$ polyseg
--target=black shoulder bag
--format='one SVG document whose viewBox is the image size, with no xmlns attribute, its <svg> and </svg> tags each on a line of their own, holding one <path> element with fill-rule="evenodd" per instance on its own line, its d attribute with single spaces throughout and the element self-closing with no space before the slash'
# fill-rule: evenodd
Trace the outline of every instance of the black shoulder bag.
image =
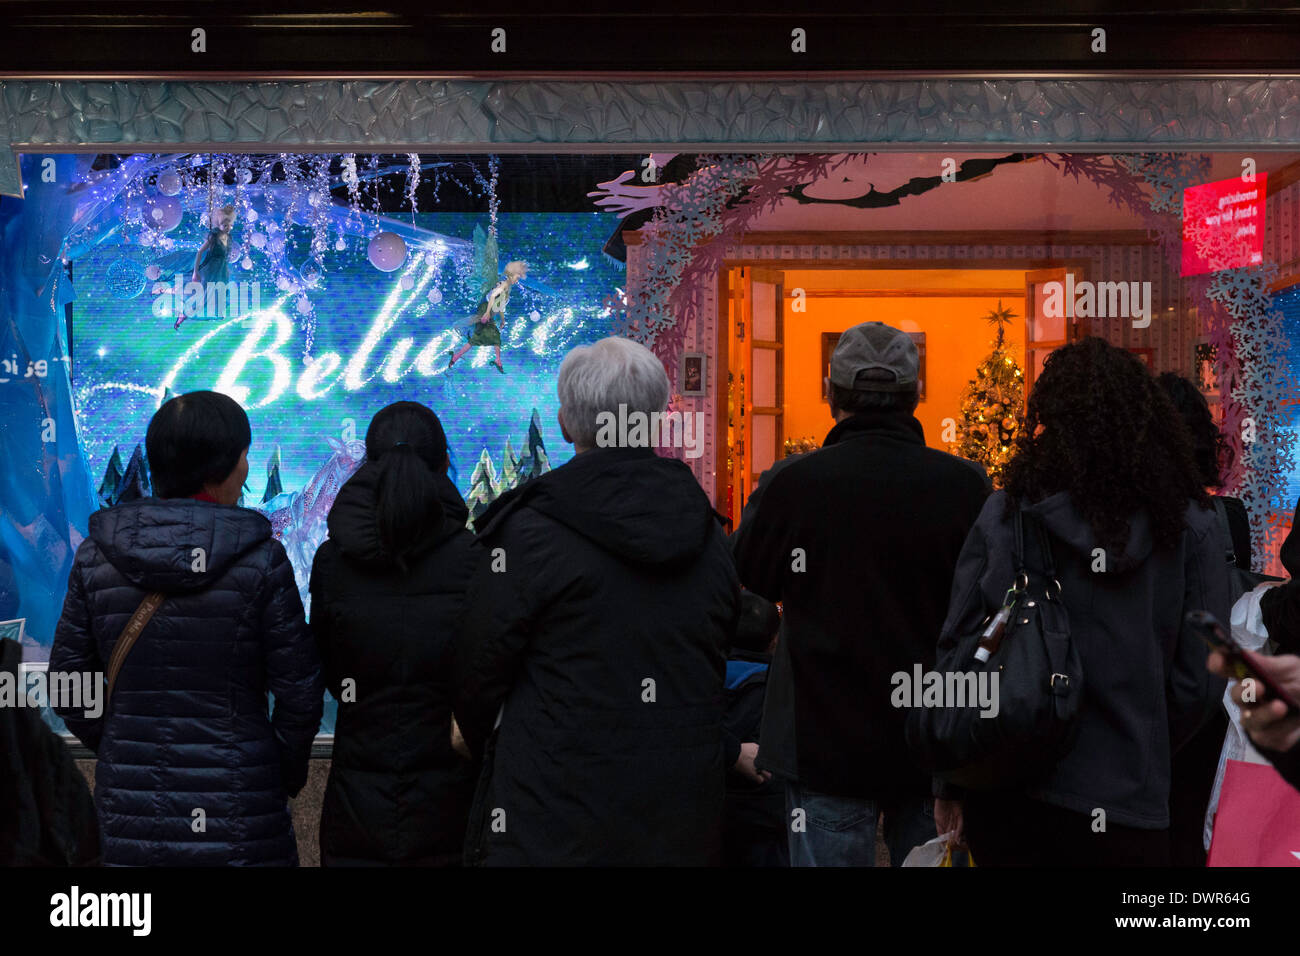
<svg viewBox="0 0 1300 956">
<path fill-rule="evenodd" d="M 992 790 L 1027 786 L 1047 775 L 1055 764 L 1075 743 L 1083 694 L 1083 671 L 1072 637 L 1046 530 L 1036 517 L 1018 509 L 1015 516 L 1015 580 L 1001 609 L 987 619 L 978 631 L 964 636 L 937 661 L 936 669 L 947 684 L 965 680 L 967 706 L 923 707 L 913 709 L 908 722 L 908 740 L 928 767 L 947 782 L 972 790 Z M 973 691 L 980 681 L 988 681 L 997 713 L 984 716 Z M 1032 561 L 1026 558 L 1024 522 L 1033 525 L 1037 553 Z"/>
</svg>

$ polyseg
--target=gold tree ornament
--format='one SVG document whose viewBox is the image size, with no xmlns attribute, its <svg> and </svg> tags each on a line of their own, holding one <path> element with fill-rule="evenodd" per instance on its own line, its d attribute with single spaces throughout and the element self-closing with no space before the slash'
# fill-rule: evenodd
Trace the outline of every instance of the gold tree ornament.
<svg viewBox="0 0 1300 956">
<path fill-rule="evenodd" d="M 956 440 L 948 446 L 954 454 L 984 465 L 995 487 L 1000 487 L 1005 467 L 1011 456 L 1015 438 L 1020 428 L 1024 394 L 1022 370 L 1006 344 L 1006 327 L 1019 316 L 1009 308 L 1005 308 L 999 299 L 997 308 L 984 317 L 996 330 L 991 353 L 984 358 L 963 392 Z"/>
</svg>

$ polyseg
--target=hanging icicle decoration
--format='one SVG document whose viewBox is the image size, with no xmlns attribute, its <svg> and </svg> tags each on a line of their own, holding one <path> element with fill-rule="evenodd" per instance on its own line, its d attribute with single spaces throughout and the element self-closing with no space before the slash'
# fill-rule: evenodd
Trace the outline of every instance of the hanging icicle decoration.
<svg viewBox="0 0 1300 956">
<path fill-rule="evenodd" d="M 207 205 L 204 220 L 204 224 L 208 230 L 215 228 L 214 212 L 216 200 L 216 157 L 209 153 L 207 171 Z"/>
<path fill-rule="evenodd" d="M 379 167 L 379 157 L 373 154 L 368 157 L 366 165 L 372 186 L 371 191 L 371 199 L 370 214 L 377 216 L 381 213 L 382 203 L 380 197 L 381 177 L 376 174 Z M 375 227 L 377 232 L 379 227 Z"/>
<path fill-rule="evenodd" d="M 409 153 L 407 156 L 408 164 L 405 195 L 410 207 L 413 226 L 418 211 L 417 200 L 417 192 L 421 177 L 420 156 L 415 153 Z"/>
<path fill-rule="evenodd" d="M 329 157 L 316 157 L 313 161 L 313 182 L 311 196 L 311 219 L 312 225 L 311 258 L 319 265 L 329 246 L 330 213 L 332 206 L 330 195 Z"/>
<path fill-rule="evenodd" d="M 489 202 L 490 234 L 495 238 L 497 234 L 497 228 L 499 204 L 497 189 L 499 178 L 499 159 L 494 155 L 490 155 L 489 162 L 490 179 L 489 184 Z"/>
</svg>

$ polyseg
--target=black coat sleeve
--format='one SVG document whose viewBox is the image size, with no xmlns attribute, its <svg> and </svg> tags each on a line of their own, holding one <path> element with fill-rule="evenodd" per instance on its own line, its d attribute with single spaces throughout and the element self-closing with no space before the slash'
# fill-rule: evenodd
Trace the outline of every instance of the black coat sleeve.
<svg viewBox="0 0 1300 956">
<path fill-rule="evenodd" d="M 481 757 L 500 711 L 513 685 L 533 630 L 535 617 L 540 603 L 532 584 L 548 561 L 536 548 L 541 542 L 532 542 L 532 549 L 513 524 L 528 518 L 515 514 L 498 532 L 477 541 L 476 571 L 467 595 L 465 609 L 453 647 L 454 716 L 473 757 Z"/>
<path fill-rule="evenodd" d="M 93 559 L 91 542 L 85 540 L 79 548 L 70 575 L 62 613 L 57 624 L 49 662 L 50 673 L 96 674 L 95 686 L 100 691 L 100 704 L 104 701 L 107 663 L 101 659 L 93 633 L 84 580 L 85 567 Z M 68 701 L 56 702 L 55 711 L 81 743 L 93 752 L 98 752 L 103 731 L 104 707 L 87 708 L 70 706 Z"/>
<path fill-rule="evenodd" d="M 1170 745 L 1175 751 L 1189 740 L 1220 705 L 1226 681 L 1209 673 L 1206 664 L 1208 653 L 1204 642 L 1184 620 L 1177 637 L 1167 676 L 1166 692 Z M 1222 544 L 1217 533 L 1198 537 L 1189 533 L 1185 566 L 1183 612 L 1202 609 L 1210 611 L 1221 621 L 1229 622 L 1232 608 L 1229 577 L 1224 568 Z"/>
<path fill-rule="evenodd" d="M 1278 654 L 1300 654 L 1300 580 L 1294 579 L 1267 590 L 1261 599 L 1261 612 L 1269 639 L 1275 642 Z"/>
<path fill-rule="evenodd" d="M 333 644 L 334 639 L 329 596 L 334 593 L 337 583 L 334 579 L 335 565 L 328 555 L 330 544 L 326 540 L 316 552 L 309 584 L 312 608 L 309 622 L 321 663 L 322 677 L 326 688 L 336 700 L 341 700 L 343 675 L 338 673 Z"/>
<path fill-rule="evenodd" d="M 973 632 L 996 608 L 990 606 L 987 596 L 1000 580 L 1006 580 L 1004 569 L 990 570 L 990 551 L 988 539 L 983 526 L 978 521 L 968 533 L 955 565 L 948 612 L 937 645 L 938 657 L 955 647 L 961 638 Z M 937 798 L 952 800 L 963 799 L 964 790 L 935 776 L 931 793 Z"/>
<path fill-rule="evenodd" d="M 773 602 L 781 601 L 785 572 L 793 558 L 786 522 L 782 520 L 784 490 L 774 471 L 755 490 L 746 506 L 742 522 L 730 540 L 741 585 Z"/>
<path fill-rule="evenodd" d="M 320 725 L 323 709 L 323 689 L 320 660 L 313 636 L 307 625 L 292 567 L 282 546 L 273 540 L 271 564 L 260 619 L 268 689 L 275 696 L 271 722 L 280 753 L 282 778 L 289 796 L 295 796 L 306 781 L 311 745 Z"/>
<path fill-rule="evenodd" d="M 1300 790 L 1300 745 L 1293 747 L 1288 751 L 1281 752 L 1259 748 L 1259 752 L 1269 760 L 1282 776 L 1293 788 Z"/>
</svg>

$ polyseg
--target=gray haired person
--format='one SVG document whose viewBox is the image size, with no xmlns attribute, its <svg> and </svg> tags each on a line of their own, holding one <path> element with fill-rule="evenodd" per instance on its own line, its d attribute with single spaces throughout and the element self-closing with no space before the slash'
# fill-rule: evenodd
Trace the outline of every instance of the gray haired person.
<svg viewBox="0 0 1300 956">
<path fill-rule="evenodd" d="M 478 522 L 479 563 L 454 655 L 455 715 L 468 748 L 485 762 L 467 834 L 466 863 L 489 865 L 705 865 L 719 863 L 724 776 L 722 696 L 726 653 L 739 611 L 739 587 L 723 530 L 700 485 L 683 462 L 657 456 L 648 422 L 665 411 L 670 387 L 662 363 L 645 347 L 625 339 L 609 338 L 569 352 L 559 371 L 560 428 L 575 449 L 574 459 L 498 499 Z"/>
</svg>

